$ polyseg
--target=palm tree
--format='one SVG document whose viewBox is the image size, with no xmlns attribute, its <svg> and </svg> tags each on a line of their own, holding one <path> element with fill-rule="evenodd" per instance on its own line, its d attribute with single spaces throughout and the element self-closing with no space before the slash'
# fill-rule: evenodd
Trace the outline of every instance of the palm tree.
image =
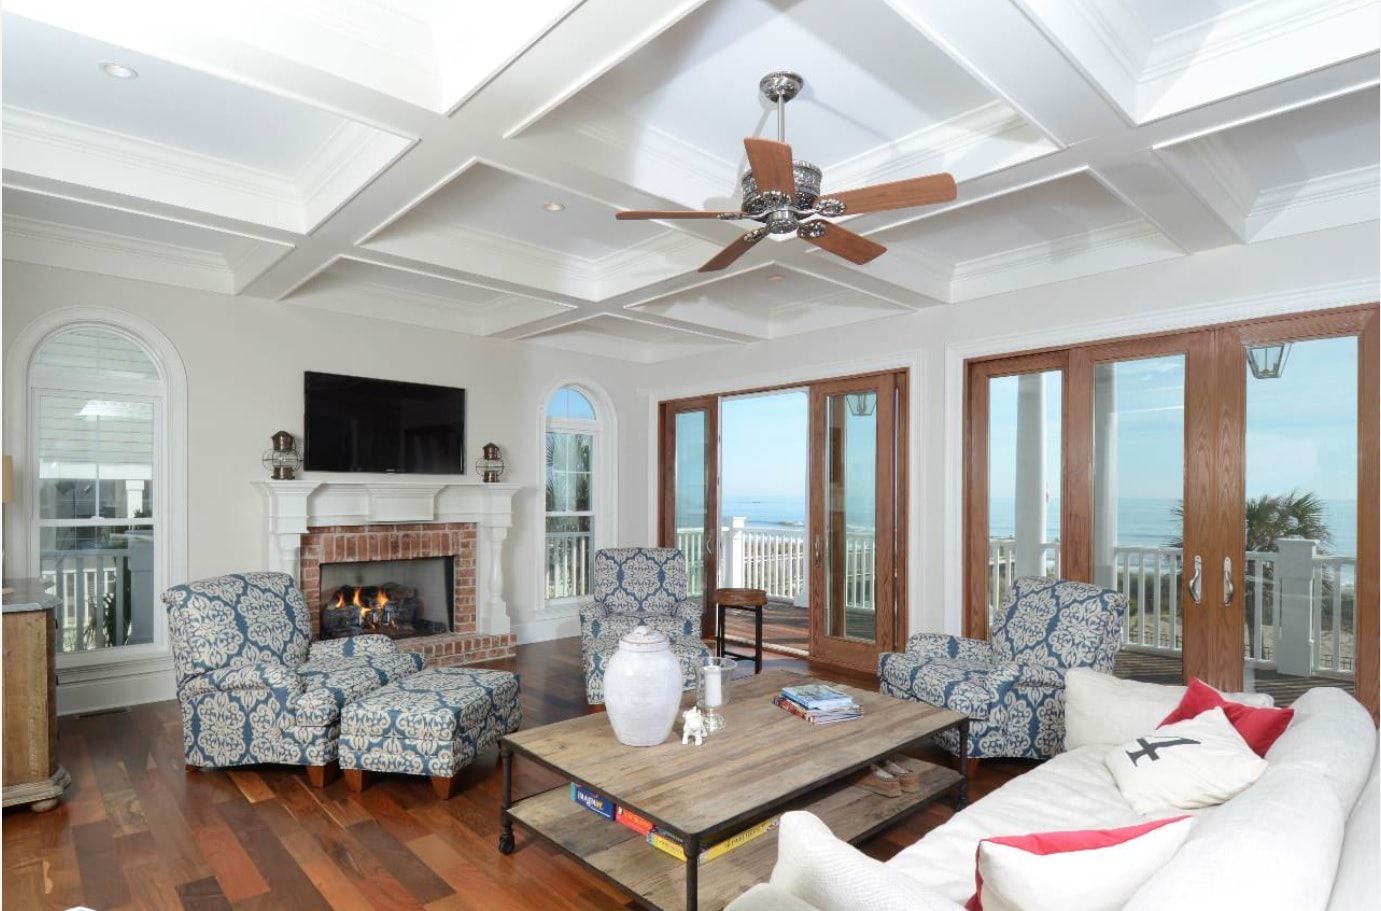
<svg viewBox="0 0 1381 911">
<path fill-rule="evenodd" d="M 1246 552 L 1277 552 L 1279 539 L 1294 537 L 1314 540 L 1319 546 L 1319 551 L 1325 553 L 1333 538 L 1327 524 L 1324 502 L 1312 492 L 1294 490 L 1284 494 L 1264 494 L 1246 499 Z M 1182 534 L 1184 515 L 1183 501 L 1179 501 L 1171 510 L 1181 529 L 1181 534 L 1171 542 L 1171 546 L 1183 548 Z M 1272 592 L 1275 562 L 1268 562 L 1260 569 L 1265 592 Z M 1248 572 L 1245 581 L 1244 604 L 1252 604 L 1255 596 L 1255 577 Z M 1326 573 L 1321 580 L 1322 597 L 1329 598 L 1334 581 Z M 1254 641 L 1254 614 L 1246 611 L 1247 642 Z M 1272 598 L 1272 614 L 1277 606 Z"/>
<path fill-rule="evenodd" d="M 1291 491 L 1285 494 L 1265 494 L 1247 499 L 1245 506 L 1246 526 L 1246 551 L 1275 552 L 1279 538 L 1297 537 L 1315 540 L 1321 545 L 1320 550 L 1325 551 L 1324 545 L 1331 544 L 1332 537 L 1326 522 L 1324 502 L 1312 492 Z M 1169 543 L 1173 547 L 1182 548 L 1184 512 L 1183 501 L 1178 501 L 1172 508 L 1172 512 L 1182 532 Z"/>
</svg>

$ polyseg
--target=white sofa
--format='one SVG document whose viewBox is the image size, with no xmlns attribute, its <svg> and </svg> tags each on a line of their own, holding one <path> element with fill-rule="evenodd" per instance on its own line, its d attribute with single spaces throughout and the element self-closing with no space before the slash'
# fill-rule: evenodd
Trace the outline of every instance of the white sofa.
<svg viewBox="0 0 1381 911">
<path fill-rule="evenodd" d="M 1296 717 L 1266 755 L 1270 768 L 1251 788 L 1221 806 L 1192 811 L 1200 819 L 1175 857 L 1134 895 L 1126 911 L 1253 909 L 1356 911 L 1381 907 L 1381 816 L 1378 812 L 1378 732 L 1365 708 L 1341 690 L 1316 687 L 1295 702 Z M 769 883 L 754 887 L 729 906 L 730 911 L 833 911 L 838 908 L 878 911 L 960 911 L 973 893 L 976 846 L 985 837 L 1047 831 L 1121 827 L 1169 814 L 1139 817 L 1122 797 L 1102 759 L 1109 749 L 1150 730 L 1178 704 L 1185 688 L 1123 681 L 1085 669 L 1068 673 L 1066 751 L 992 792 L 885 863 L 873 860 L 835 837 L 809 813 L 786 813 L 779 834 L 779 856 Z M 1230 697 L 1255 703 L 1263 697 Z"/>
</svg>

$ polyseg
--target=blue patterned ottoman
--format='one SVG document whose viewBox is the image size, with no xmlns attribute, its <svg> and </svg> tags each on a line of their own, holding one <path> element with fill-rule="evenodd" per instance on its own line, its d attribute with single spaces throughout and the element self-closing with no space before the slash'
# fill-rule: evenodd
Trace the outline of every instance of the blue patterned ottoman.
<svg viewBox="0 0 1381 911">
<path fill-rule="evenodd" d="M 340 718 L 339 765 L 351 790 L 360 791 L 367 785 L 368 772 L 388 772 L 430 776 L 436 793 L 443 800 L 453 794 L 457 774 L 482 751 L 498 742 L 502 736 L 518 729 L 521 722 L 518 676 L 509 672 L 453 667 L 427 668 L 383 687 L 344 707 Z"/>
</svg>

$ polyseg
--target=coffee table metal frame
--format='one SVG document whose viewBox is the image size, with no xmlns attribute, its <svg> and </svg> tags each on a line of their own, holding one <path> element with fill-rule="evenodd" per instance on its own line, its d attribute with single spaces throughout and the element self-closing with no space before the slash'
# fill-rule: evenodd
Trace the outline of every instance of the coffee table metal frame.
<svg viewBox="0 0 1381 911">
<path fill-rule="evenodd" d="M 693 832 L 685 831 L 592 783 L 582 779 L 505 738 L 501 739 L 499 752 L 502 770 L 502 800 L 498 848 L 503 855 L 511 854 L 516 846 L 514 827 L 516 823 L 566 853 L 603 880 L 629 892 L 628 887 L 563 847 L 556 841 L 512 815 L 512 762 L 516 754 L 562 777 L 606 796 L 681 840 L 686 856 L 685 910 L 694 911 L 698 908 L 698 858 L 703 845 L 712 843 L 764 820 L 812 793 L 819 791 L 866 768 L 887 756 L 921 745 L 947 730 L 957 729 L 961 756 L 968 755 L 969 719 L 965 717 L 898 747 L 890 748 L 874 757 L 838 770 L 808 785 L 763 804 L 755 805 L 703 831 Z M 860 841 L 896 824 L 953 790 L 956 812 L 968 806 L 968 763 L 958 762 L 960 779 L 957 783 L 884 820 L 855 839 Z"/>
</svg>

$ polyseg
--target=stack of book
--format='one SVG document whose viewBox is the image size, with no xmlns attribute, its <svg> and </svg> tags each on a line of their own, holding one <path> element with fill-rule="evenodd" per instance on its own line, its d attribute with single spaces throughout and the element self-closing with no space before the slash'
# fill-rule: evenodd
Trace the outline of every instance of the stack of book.
<svg viewBox="0 0 1381 911">
<path fill-rule="evenodd" d="M 814 724 L 824 725 L 853 720 L 862 716 L 862 708 L 845 692 L 823 684 L 808 684 L 784 687 L 774 699 L 774 703 L 781 708 Z"/>
<path fill-rule="evenodd" d="M 614 821 L 634 831 L 651 846 L 683 861 L 687 860 L 684 848 L 678 837 L 655 826 L 648 820 L 608 798 L 590 789 L 571 782 L 569 788 L 571 799 L 586 809 L 608 820 Z M 779 823 L 779 817 L 773 817 L 703 849 L 698 858 L 699 865 L 721 856 L 769 831 L 776 829 Z"/>
</svg>

